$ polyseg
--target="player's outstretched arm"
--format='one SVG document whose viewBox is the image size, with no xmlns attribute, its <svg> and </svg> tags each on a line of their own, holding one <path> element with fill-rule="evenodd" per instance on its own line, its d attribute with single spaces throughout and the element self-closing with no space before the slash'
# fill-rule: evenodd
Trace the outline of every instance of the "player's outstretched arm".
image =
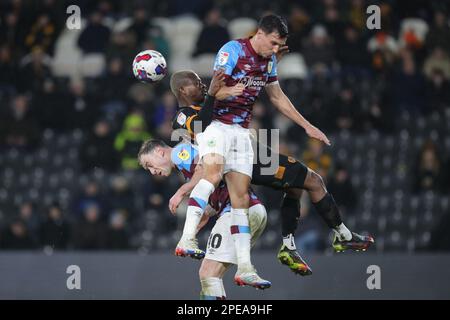
<svg viewBox="0 0 450 320">
<path fill-rule="evenodd" d="M 320 130 L 307 121 L 296 109 L 291 102 L 289 98 L 285 95 L 280 86 L 278 82 L 276 82 L 266 86 L 265 88 L 268 95 L 272 104 L 282 113 L 297 124 L 305 129 L 307 135 L 311 137 L 319 140 L 323 142 L 328 145 L 330 145 L 330 142 L 326 135 Z"/>
<path fill-rule="evenodd" d="M 203 174 L 202 169 L 202 165 L 198 164 L 195 169 L 195 171 L 191 179 L 180 187 L 176 192 L 171 198 L 169 201 L 169 209 L 172 214 L 176 214 L 176 211 L 179 205 L 182 201 L 184 197 L 190 194 L 192 190 L 200 180 L 201 179 Z"/>
</svg>

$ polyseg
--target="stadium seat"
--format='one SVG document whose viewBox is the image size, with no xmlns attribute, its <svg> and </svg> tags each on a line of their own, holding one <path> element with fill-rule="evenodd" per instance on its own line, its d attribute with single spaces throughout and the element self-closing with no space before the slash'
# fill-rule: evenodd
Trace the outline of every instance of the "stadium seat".
<svg viewBox="0 0 450 320">
<path fill-rule="evenodd" d="M 214 64 L 215 55 L 213 54 L 202 54 L 193 59 L 193 69 L 201 78 L 206 77 L 211 78 Z"/>
<path fill-rule="evenodd" d="M 232 20 L 228 23 L 228 30 L 232 39 L 236 39 L 243 38 L 247 37 L 256 31 L 257 25 L 257 21 L 253 19 L 244 17 L 240 17 L 242 18 L 236 18 Z"/>
<path fill-rule="evenodd" d="M 282 60 L 278 63 L 277 70 L 280 78 L 287 79 L 291 78 L 300 79 L 306 79 L 308 71 L 307 72 L 307 67 L 304 60 L 302 55 L 299 53 L 290 53 L 285 55 Z"/>
<path fill-rule="evenodd" d="M 196 18 L 192 16 L 186 15 L 187 16 L 182 16 L 171 19 L 172 28 L 169 31 L 167 35 L 169 41 L 170 47 L 172 52 L 177 54 L 177 55 L 190 57 L 195 49 L 196 41 L 201 30 L 202 26 L 202 22 Z"/>
<path fill-rule="evenodd" d="M 95 78 L 100 77 L 103 73 L 105 69 L 106 65 L 106 60 L 104 54 L 95 54 L 87 54 L 82 56 L 79 64 L 79 68 L 81 76 L 89 78 Z"/>
</svg>

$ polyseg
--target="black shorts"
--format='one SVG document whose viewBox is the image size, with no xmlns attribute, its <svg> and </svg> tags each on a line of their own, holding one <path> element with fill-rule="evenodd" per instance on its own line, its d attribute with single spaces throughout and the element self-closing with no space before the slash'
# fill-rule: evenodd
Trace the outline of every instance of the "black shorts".
<svg viewBox="0 0 450 320">
<path fill-rule="evenodd" d="M 259 149 L 254 151 L 257 158 L 257 163 L 253 165 L 252 184 L 256 185 L 260 185 L 273 188 L 278 190 L 282 190 L 292 188 L 303 188 L 307 173 L 308 170 L 306 166 L 295 158 L 273 152 L 270 148 L 262 144 L 258 144 L 258 148 L 264 148 L 269 149 L 269 157 L 272 158 L 278 158 L 278 166 L 270 169 L 270 164 L 263 164 L 264 160 L 259 158 L 261 154 L 266 155 L 268 154 L 265 149 L 261 153 Z M 261 171 L 265 168 L 267 172 Z"/>
</svg>

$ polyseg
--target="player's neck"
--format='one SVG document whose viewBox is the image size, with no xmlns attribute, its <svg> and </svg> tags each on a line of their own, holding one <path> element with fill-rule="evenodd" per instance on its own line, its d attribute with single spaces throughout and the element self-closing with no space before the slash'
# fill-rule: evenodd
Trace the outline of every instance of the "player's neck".
<svg viewBox="0 0 450 320">
<path fill-rule="evenodd" d="M 256 54 L 260 55 L 259 51 L 259 47 L 256 39 L 257 35 L 256 35 L 249 39 L 250 45 L 251 45 L 253 49 Z"/>
</svg>

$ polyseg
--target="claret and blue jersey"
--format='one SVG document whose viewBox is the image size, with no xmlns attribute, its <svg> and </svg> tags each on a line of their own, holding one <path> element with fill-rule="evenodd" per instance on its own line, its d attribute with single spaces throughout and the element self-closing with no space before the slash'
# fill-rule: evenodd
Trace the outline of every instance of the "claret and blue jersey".
<svg viewBox="0 0 450 320">
<path fill-rule="evenodd" d="M 217 54 L 214 66 L 214 70 L 222 69 L 227 76 L 225 82 L 226 86 L 233 86 L 242 82 L 245 86 L 245 90 L 241 96 L 231 97 L 226 100 L 220 101 L 216 101 L 215 105 L 213 118 L 227 124 L 238 124 L 245 128 L 248 128 L 251 120 L 253 106 L 262 88 L 269 84 L 277 81 L 277 64 L 275 54 L 269 58 L 265 58 L 257 54 L 253 48 L 249 39 L 239 39 L 228 42 L 224 45 Z"/>
<path fill-rule="evenodd" d="M 172 161 L 175 165 L 176 169 L 182 173 L 185 179 L 190 180 L 194 174 L 196 166 L 199 160 L 199 153 L 197 148 L 195 145 L 188 143 L 181 143 L 174 147 L 171 153 L 171 157 Z M 210 197 L 209 200 L 209 205 L 220 215 L 231 210 L 231 204 L 228 191 L 225 183 L 221 182 Z M 250 206 L 252 206 L 261 203 L 255 194 L 250 189 L 249 193 L 250 197 Z"/>
</svg>

